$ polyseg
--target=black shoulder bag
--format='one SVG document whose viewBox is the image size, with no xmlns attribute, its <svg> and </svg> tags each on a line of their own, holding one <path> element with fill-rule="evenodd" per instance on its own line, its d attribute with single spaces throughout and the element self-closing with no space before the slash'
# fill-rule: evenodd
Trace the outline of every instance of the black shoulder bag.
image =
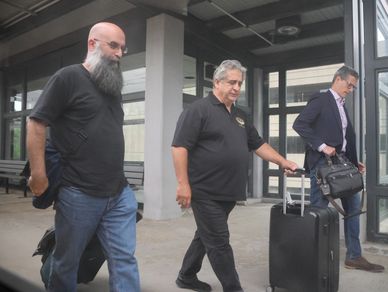
<svg viewBox="0 0 388 292">
<path fill-rule="evenodd" d="M 33 195 L 32 201 L 32 205 L 36 208 L 41 209 L 45 209 L 52 205 L 55 200 L 59 190 L 63 169 L 61 161 L 61 155 L 57 150 L 52 144 L 51 140 L 47 139 L 45 149 L 45 155 L 46 173 L 48 180 L 48 187 L 42 195 L 38 196 Z M 28 181 L 30 174 L 30 167 L 28 160 L 22 173 Z"/>
<path fill-rule="evenodd" d="M 362 191 L 361 210 L 363 206 L 364 196 L 364 184 L 362 175 L 356 166 L 345 157 L 341 155 L 336 154 L 333 162 L 332 158 L 327 155 L 325 157 L 327 163 L 317 169 L 316 175 L 317 181 L 320 187 L 322 194 L 325 195 L 335 208 L 346 218 L 355 216 L 365 212 L 361 211 L 354 214 L 346 214 L 345 211 L 333 200 L 340 198 L 345 198 L 353 195 L 361 191 Z"/>
</svg>

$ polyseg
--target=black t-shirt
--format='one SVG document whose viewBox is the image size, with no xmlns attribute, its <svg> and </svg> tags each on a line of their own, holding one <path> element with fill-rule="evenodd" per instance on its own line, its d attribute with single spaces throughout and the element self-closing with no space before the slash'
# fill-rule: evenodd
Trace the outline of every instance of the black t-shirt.
<svg viewBox="0 0 388 292">
<path fill-rule="evenodd" d="M 247 177 L 248 173 L 249 151 L 258 149 L 264 142 L 253 125 L 242 110 L 232 105 L 231 114 L 227 109 L 211 92 L 207 97 L 195 102 L 183 111 L 178 121 L 172 145 L 176 147 L 183 147 L 188 149 L 188 170 L 193 199 L 198 198 L 229 201 L 245 200 Z"/>
<path fill-rule="evenodd" d="M 96 196 L 112 196 L 118 194 L 127 183 L 123 171 L 124 152 L 123 119 L 123 112 L 121 104 L 121 97 L 115 97 L 102 94 L 93 83 L 87 70 L 81 64 L 67 66 L 55 73 L 49 80 L 29 117 L 46 122 L 50 127 L 50 136 L 55 146 L 62 155 L 64 162 L 64 171 L 62 181 L 63 185 L 76 187 L 88 194 Z"/>
</svg>

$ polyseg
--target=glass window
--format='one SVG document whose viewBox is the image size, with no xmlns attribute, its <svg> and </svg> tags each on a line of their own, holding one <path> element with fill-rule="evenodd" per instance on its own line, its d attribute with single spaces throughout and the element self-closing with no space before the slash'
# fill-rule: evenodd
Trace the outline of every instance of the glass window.
<svg viewBox="0 0 388 292">
<path fill-rule="evenodd" d="M 378 142 L 378 154 L 379 158 L 378 163 L 378 183 L 381 184 L 388 185 L 388 158 L 387 154 L 388 140 L 388 86 L 388 72 L 383 72 L 378 74 L 378 90 L 379 94 L 378 103 L 378 111 L 379 109 L 378 118 L 378 125 L 379 129 Z"/>
<path fill-rule="evenodd" d="M 248 107 L 248 97 L 246 93 L 246 89 L 247 83 L 245 79 L 241 86 L 240 93 L 240 95 L 236 103 L 240 106 L 243 107 Z"/>
<path fill-rule="evenodd" d="M 124 161 L 144 161 L 144 136 L 145 100 L 145 81 L 146 77 L 145 58 L 145 52 L 140 53 L 126 56 L 122 58 L 121 67 L 123 71 L 124 84 L 122 90 L 123 98 L 124 124 L 123 128 L 125 143 L 125 148 Z"/>
<path fill-rule="evenodd" d="M 269 97 L 268 95 L 269 103 L 269 107 L 272 108 L 278 108 L 279 106 L 279 74 L 278 72 L 274 72 L 269 74 Z"/>
<path fill-rule="evenodd" d="M 297 106 L 301 106 L 305 105 L 313 93 L 326 90 L 330 88 L 333 76 L 335 72 L 342 64 L 336 64 L 325 66 L 313 67 L 287 71 L 286 84 L 287 84 L 286 101 L 286 107 Z"/>
<path fill-rule="evenodd" d="M 268 112 L 265 119 L 268 119 L 268 140 L 270 145 L 280 153 L 285 155 L 289 159 L 296 162 L 301 168 L 304 164 L 305 148 L 304 141 L 300 137 L 292 128 L 293 123 L 313 93 L 328 90 L 331 86 L 332 79 L 335 71 L 344 64 L 333 64 L 329 65 L 290 70 L 268 73 L 268 83 L 265 79 L 265 85 L 268 90 L 268 107 L 265 112 Z M 288 188 L 291 194 L 300 194 L 300 178 L 296 177 L 289 180 Z M 268 170 L 272 171 L 280 169 L 277 165 L 272 163 L 268 163 Z M 309 193 L 309 179 L 307 178 L 305 182 L 305 192 Z M 287 90 L 280 90 L 279 85 L 285 84 Z M 285 128 L 285 134 L 280 135 L 280 130 Z M 281 106 L 283 102 L 285 100 L 285 107 Z M 283 180 L 280 176 L 278 179 Z"/>
<path fill-rule="evenodd" d="M 388 56 L 388 4 L 387 0 L 377 0 L 376 3 L 376 20 L 377 38 L 376 36 L 377 44 L 377 56 L 379 57 Z"/>
<path fill-rule="evenodd" d="M 382 199 L 379 199 L 378 209 L 379 219 L 379 233 L 384 233 L 388 234 L 388 199 L 384 198 L 385 199 L 380 198 Z"/>
<path fill-rule="evenodd" d="M 208 62 L 204 62 L 204 80 L 212 82 L 213 80 L 213 76 L 214 72 L 217 67 L 217 66 L 213 64 Z"/>
<path fill-rule="evenodd" d="M 269 118 L 269 144 L 277 151 L 279 151 L 279 115 L 270 115 Z M 277 169 L 279 168 L 277 164 L 270 162 L 269 163 L 269 169 Z"/>
<path fill-rule="evenodd" d="M 22 109 L 23 89 L 22 84 L 18 84 L 8 87 L 8 111 L 10 112 L 14 112 L 21 111 Z"/>
<path fill-rule="evenodd" d="M 203 89 L 203 97 L 206 97 L 211 91 L 212 93 L 212 88 L 210 87 L 204 86 Z"/>
<path fill-rule="evenodd" d="M 294 122 L 298 115 L 299 114 L 288 114 L 287 117 L 287 122 L 286 127 L 287 135 L 286 139 L 287 151 L 286 150 L 287 155 L 287 159 L 291 160 L 298 164 L 298 166 L 303 167 L 304 161 L 305 151 L 305 147 L 303 139 L 293 130 L 292 126 Z"/>
<path fill-rule="evenodd" d="M 196 59 L 192 57 L 185 55 L 184 54 L 183 71 L 183 93 L 186 94 L 195 96 L 197 95 L 196 88 L 196 75 L 197 77 L 196 70 Z"/>
<path fill-rule="evenodd" d="M 124 118 L 124 124 L 123 128 L 125 143 L 125 148 L 124 161 L 144 161 L 144 127 L 145 105 L 145 101 L 139 101 L 137 102 L 128 102 L 123 104 Z"/>
<path fill-rule="evenodd" d="M 24 75 L 24 70 L 17 70 L 13 71 L 7 72 L 7 86 L 6 90 L 7 94 L 7 98 L 6 111 L 9 112 L 13 112 L 22 111 L 23 107 L 23 85 L 24 79 L 25 73 Z"/>
<path fill-rule="evenodd" d="M 140 68 L 130 70 L 124 71 L 123 72 L 123 76 L 124 82 L 123 86 L 122 93 L 125 99 L 125 95 L 137 92 L 144 92 L 145 90 L 145 83 L 146 69 L 147 68 L 144 67 Z"/>
<path fill-rule="evenodd" d="M 144 123 L 142 124 L 128 124 L 130 125 L 125 124 L 123 128 L 124 135 L 125 141 L 125 148 L 124 161 L 144 161 Z"/>
<path fill-rule="evenodd" d="M 287 192 L 289 192 L 292 196 L 296 196 L 298 197 L 294 199 L 300 200 L 301 198 L 301 177 L 288 177 L 286 178 L 287 182 Z M 306 175 L 304 182 L 305 195 L 309 194 L 310 192 L 310 179 L 306 178 L 308 177 Z M 306 202 L 308 199 L 306 196 L 305 198 Z"/>
<path fill-rule="evenodd" d="M 135 120 L 139 120 L 143 119 L 144 121 L 145 104 L 144 101 L 139 101 L 137 102 L 123 103 L 124 119 L 126 121 Z"/>
<path fill-rule="evenodd" d="M 21 159 L 21 127 L 22 117 L 11 119 L 6 121 L 6 159 L 19 160 Z"/>
<path fill-rule="evenodd" d="M 268 192 L 274 194 L 279 194 L 279 177 L 275 176 L 270 176 L 269 179 L 269 185 Z"/>
<path fill-rule="evenodd" d="M 124 82 L 122 92 L 123 98 L 127 100 L 127 95 L 129 95 L 138 92 L 145 92 L 145 80 L 146 76 L 145 59 L 145 53 L 143 52 L 141 53 L 124 56 L 121 60 L 121 68 L 123 72 L 123 76 Z M 143 97 L 144 100 L 144 94 Z"/>
<path fill-rule="evenodd" d="M 43 90 L 43 88 L 47 82 L 50 77 L 48 75 L 47 77 L 43 77 L 35 80 L 29 80 L 27 83 L 27 100 L 26 109 L 32 109 L 36 103 L 40 95 Z"/>
</svg>

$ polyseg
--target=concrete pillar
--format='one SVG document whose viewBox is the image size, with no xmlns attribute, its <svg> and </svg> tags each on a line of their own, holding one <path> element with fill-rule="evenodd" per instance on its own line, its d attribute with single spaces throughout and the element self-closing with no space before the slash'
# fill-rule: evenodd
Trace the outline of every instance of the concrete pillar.
<svg viewBox="0 0 388 292">
<path fill-rule="evenodd" d="M 144 217 L 157 220 L 175 218 L 181 216 L 181 211 L 175 200 L 176 194 L 176 182 L 171 153 L 171 144 L 177 120 L 183 108 L 182 90 L 183 86 L 183 59 L 184 37 L 184 25 L 182 21 L 165 14 L 161 14 L 147 20 L 146 55 L 146 82 L 145 105 L 145 155 L 144 162 L 145 168 L 144 191 Z"/>
</svg>

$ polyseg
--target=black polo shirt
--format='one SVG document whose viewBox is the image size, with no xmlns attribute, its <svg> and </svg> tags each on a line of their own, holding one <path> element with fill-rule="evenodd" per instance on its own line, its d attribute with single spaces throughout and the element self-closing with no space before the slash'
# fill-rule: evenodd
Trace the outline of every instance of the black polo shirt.
<svg viewBox="0 0 388 292">
<path fill-rule="evenodd" d="M 185 109 L 178 120 L 172 146 L 188 148 L 188 172 L 193 198 L 229 201 L 245 200 L 247 177 L 248 173 L 249 151 L 256 150 L 265 142 L 242 110 L 233 106 L 230 114 L 227 108 L 210 92 L 207 97 L 193 103 Z"/>
</svg>

